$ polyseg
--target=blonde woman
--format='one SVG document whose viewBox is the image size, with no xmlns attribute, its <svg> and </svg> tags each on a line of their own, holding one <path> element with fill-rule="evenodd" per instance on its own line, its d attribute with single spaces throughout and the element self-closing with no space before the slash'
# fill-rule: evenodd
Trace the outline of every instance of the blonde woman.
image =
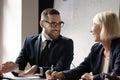
<svg viewBox="0 0 120 80">
<path fill-rule="evenodd" d="M 92 34 L 95 42 L 97 42 L 92 46 L 91 51 L 89 54 L 79 66 L 71 70 L 64 71 L 60 72 L 52 71 L 48 70 L 46 73 L 47 78 L 48 80 L 52 79 L 69 80 L 74 80 L 78 79 L 85 80 L 104 80 L 106 76 L 106 73 L 108 78 L 112 78 L 112 80 L 116 80 L 116 75 L 119 75 L 120 77 L 120 27 L 119 20 L 117 16 L 114 12 L 110 11 L 104 11 L 106 12 L 101 12 L 96 15 L 93 19 L 93 24 L 90 31 Z M 89 73 L 92 72 L 92 74 Z"/>
</svg>

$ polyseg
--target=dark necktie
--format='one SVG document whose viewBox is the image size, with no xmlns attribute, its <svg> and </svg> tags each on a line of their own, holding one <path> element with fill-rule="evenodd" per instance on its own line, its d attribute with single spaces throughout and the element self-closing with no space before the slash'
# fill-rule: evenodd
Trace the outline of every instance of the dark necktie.
<svg viewBox="0 0 120 80">
<path fill-rule="evenodd" d="M 50 40 L 46 40 L 46 44 L 45 48 L 41 51 L 40 58 L 40 65 L 43 66 L 46 64 L 46 60 L 48 56 L 50 46 L 49 45 L 51 41 Z"/>
</svg>

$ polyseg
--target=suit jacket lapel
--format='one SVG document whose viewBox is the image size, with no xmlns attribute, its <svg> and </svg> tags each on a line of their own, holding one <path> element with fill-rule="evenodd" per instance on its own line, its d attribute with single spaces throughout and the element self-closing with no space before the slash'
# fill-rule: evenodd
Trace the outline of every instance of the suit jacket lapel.
<svg viewBox="0 0 120 80">
<path fill-rule="evenodd" d="M 96 70 L 94 70 L 98 72 L 96 73 L 99 73 L 101 65 L 103 54 L 103 50 L 105 49 L 101 48 L 99 54 L 98 52 L 99 56 L 98 54 L 98 60 L 96 66 Z"/>
<path fill-rule="evenodd" d="M 40 50 L 41 40 L 41 36 L 40 34 L 37 40 L 36 39 L 35 47 L 36 51 L 35 49 L 36 53 L 36 57 L 35 55 L 36 59 L 35 57 L 37 66 L 39 66 L 39 62 Z"/>
</svg>

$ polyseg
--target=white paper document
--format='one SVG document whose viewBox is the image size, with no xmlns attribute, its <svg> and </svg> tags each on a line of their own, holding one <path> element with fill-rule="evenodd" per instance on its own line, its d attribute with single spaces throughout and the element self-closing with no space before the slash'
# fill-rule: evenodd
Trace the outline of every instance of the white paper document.
<svg viewBox="0 0 120 80">
<path fill-rule="evenodd" d="M 46 79 L 41 79 L 39 76 L 31 75 L 26 76 L 22 77 L 16 77 L 11 74 L 12 73 L 6 73 L 8 74 L 4 74 L 4 78 L 6 78 L 2 80 L 44 80 Z"/>
</svg>

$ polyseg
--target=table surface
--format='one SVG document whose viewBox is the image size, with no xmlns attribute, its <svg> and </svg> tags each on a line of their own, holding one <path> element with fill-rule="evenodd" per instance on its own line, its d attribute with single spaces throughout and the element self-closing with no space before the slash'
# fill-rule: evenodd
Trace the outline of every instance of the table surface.
<svg viewBox="0 0 120 80">
<path fill-rule="evenodd" d="M 9 79 L 14 80 L 46 80 L 42 78 L 41 78 L 38 76 L 33 75 L 29 75 L 24 77 L 15 77 L 14 74 L 13 76 L 11 72 L 3 74 L 4 78 L 9 78 L 7 79 L 3 79 L 4 80 L 8 80 Z"/>
</svg>

